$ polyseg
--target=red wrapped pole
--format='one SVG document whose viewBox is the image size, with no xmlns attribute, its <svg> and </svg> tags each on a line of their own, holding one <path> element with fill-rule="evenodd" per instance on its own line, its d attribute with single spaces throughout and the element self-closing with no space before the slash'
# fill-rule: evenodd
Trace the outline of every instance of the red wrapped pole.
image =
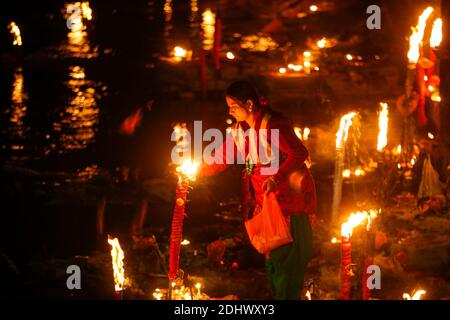
<svg viewBox="0 0 450 320">
<path fill-rule="evenodd" d="M 351 237 L 341 236 L 341 255 L 339 283 L 340 283 L 339 294 L 339 300 L 350 300 L 351 282 L 351 269 L 350 271 L 351 263 Z"/>
<path fill-rule="evenodd" d="M 369 289 L 367 283 L 368 277 L 367 268 L 371 265 L 373 264 L 373 258 L 371 257 L 367 257 L 365 260 L 364 264 L 364 268 L 362 272 L 362 300 L 369 300 L 370 296 L 371 289 Z"/>
<path fill-rule="evenodd" d="M 425 110 L 426 86 L 424 78 L 425 74 L 425 71 L 423 67 L 418 62 L 417 67 L 417 83 L 419 96 L 418 109 L 417 120 L 417 124 L 419 128 L 424 128 L 427 124 L 428 121 L 426 115 Z"/>
<path fill-rule="evenodd" d="M 220 62 L 220 54 L 221 42 L 222 24 L 222 20 L 220 14 L 218 13 L 216 17 L 215 23 L 214 40 L 214 50 L 215 66 L 216 70 L 220 70 L 221 67 Z"/>
<path fill-rule="evenodd" d="M 179 255 L 181 247 L 183 225 L 183 221 L 185 216 L 185 209 L 187 193 L 188 184 L 184 182 L 179 182 L 176 191 L 176 201 L 172 221 L 172 226 L 170 240 L 169 272 L 168 275 L 170 282 L 176 279 L 179 268 Z"/>
</svg>

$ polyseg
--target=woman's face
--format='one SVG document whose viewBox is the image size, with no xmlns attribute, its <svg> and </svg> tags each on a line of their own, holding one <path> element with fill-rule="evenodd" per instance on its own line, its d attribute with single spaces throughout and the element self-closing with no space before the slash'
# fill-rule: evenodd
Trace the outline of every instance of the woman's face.
<svg viewBox="0 0 450 320">
<path fill-rule="evenodd" d="M 242 106 L 239 102 L 228 96 L 226 96 L 226 101 L 229 108 L 229 115 L 230 115 L 235 118 L 238 122 L 247 120 L 249 118 L 250 112 Z"/>
</svg>

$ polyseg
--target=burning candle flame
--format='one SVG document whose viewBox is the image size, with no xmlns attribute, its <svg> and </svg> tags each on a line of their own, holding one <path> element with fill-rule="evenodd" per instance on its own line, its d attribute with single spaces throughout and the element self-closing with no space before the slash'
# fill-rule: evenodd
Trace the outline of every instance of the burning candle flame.
<svg viewBox="0 0 450 320">
<path fill-rule="evenodd" d="M 309 290 L 305 293 L 305 294 L 306 299 L 309 300 L 313 300 L 311 298 L 311 294 Z"/>
<path fill-rule="evenodd" d="M 176 170 L 180 175 L 180 178 L 183 177 L 187 178 L 188 180 L 195 181 L 196 177 L 196 175 L 199 165 L 199 163 L 194 162 L 190 160 L 186 160 L 184 161 L 183 161 L 182 165 L 177 167 Z"/>
<path fill-rule="evenodd" d="M 124 253 L 121 247 L 117 238 L 112 239 L 108 237 L 108 243 L 112 246 L 111 251 L 112 261 L 114 274 L 115 288 L 115 292 L 122 291 L 124 288 L 125 278 L 124 265 L 123 261 L 124 257 Z"/>
<path fill-rule="evenodd" d="M 344 222 L 341 226 L 341 236 L 343 237 L 350 238 L 352 234 L 353 228 L 354 228 L 360 225 L 364 222 L 367 221 L 367 229 L 369 229 L 370 228 L 371 220 L 377 216 L 377 212 L 375 210 L 371 209 L 370 210 L 351 213 L 349 217 L 346 222 Z"/>
<path fill-rule="evenodd" d="M 92 8 L 91 10 L 89 2 L 82 2 L 81 5 L 81 10 L 83 17 L 84 18 L 89 21 L 92 20 Z"/>
<path fill-rule="evenodd" d="M 433 11 L 433 7 L 427 7 L 423 12 L 419 18 L 418 24 L 416 27 L 412 27 L 412 33 L 409 39 L 410 48 L 407 55 L 408 59 L 411 64 L 415 64 L 418 62 L 420 55 L 420 46 L 422 42 L 426 25 L 427 20 Z"/>
<path fill-rule="evenodd" d="M 411 298 L 410 294 L 406 293 L 403 294 L 403 299 L 406 300 L 421 300 L 421 296 L 427 293 L 426 292 L 425 290 L 419 290 L 415 292 L 414 292 Z"/>
<path fill-rule="evenodd" d="M 21 33 L 19 28 L 14 21 L 9 24 L 9 29 L 14 38 L 13 43 L 13 45 L 20 46 L 22 45 Z"/>
<path fill-rule="evenodd" d="M 387 103 L 380 103 L 381 108 L 379 112 L 379 120 L 378 118 L 379 130 L 377 148 L 378 151 L 381 151 L 386 147 L 387 143 L 388 121 L 388 107 Z"/>
<path fill-rule="evenodd" d="M 338 149 L 342 148 L 344 143 L 347 141 L 349 128 L 352 124 L 352 119 L 356 116 L 356 112 L 352 112 L 343 116 L 340 121 L 340 127 L 337 133 L 336 134 L 336 148 Z"/>
<path fill-rule="evenodd" d="M 226 57 L 228 58 L 226 59 L 233 60 L 235 59 L 235 55 L 231 52 L 227 52 Z"/>
<path fill-rule="evenodd" d="M 320 48 L 325 48 L 327 44 L 327 39 L 325 38 L 323 38 L 317 41 L 317 46 Z"/>
<path fill-rule="evenodd" d="M 439 47 L 442 40 L 442 19 L 439 18 L 434 21 L 430 41 L 430 46 L 434 48 L 435 48 Z"/>
</svg>

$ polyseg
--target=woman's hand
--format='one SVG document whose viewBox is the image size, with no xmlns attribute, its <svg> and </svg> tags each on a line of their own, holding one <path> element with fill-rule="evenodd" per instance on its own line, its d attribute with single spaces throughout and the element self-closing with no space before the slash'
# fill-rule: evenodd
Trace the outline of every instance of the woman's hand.
<svg viewBox="0 0 450 320">
<path fill-rule="evenodd" d="M 263 191 L 264 191 L 266 196 L 270 194 L 268 193 L 275 192 L 276 188 L 276 184 L 273 178 L 272 177 L 268 177 L 264 182 L 262 186 Z"/>
</svg>

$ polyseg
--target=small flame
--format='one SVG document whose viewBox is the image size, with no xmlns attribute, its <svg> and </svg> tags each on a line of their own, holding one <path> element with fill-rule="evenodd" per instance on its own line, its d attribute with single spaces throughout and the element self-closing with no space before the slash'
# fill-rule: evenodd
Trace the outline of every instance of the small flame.
<svg viewBox="0 0 450 320">
<path fill-rule="evenodd" d="M 352 112 L 343 116 L 340 121 L 340 127 L 337 133 L 336 134 L 336 148 L 339 149 L 343 147 L 344 142 L 346 142 L 348 137 L 348 133 L 349 129 L 352 124 L 352 119 L 356 116 L 356 112 Z"/>
<path fill-rule="evenodd" d="M 400 154 L 401 154 L 402 150 L 402 146 L 399 144 L 397 147 L 397 153 Z"/>
<path fill-rule="evenodd" d="M 92 20 L 92 8 L 91 10 L 89 2 L 82 2 L 81 5 L 81 10 L 83 17 L 84 18 L 89 21 Z"/>
<path fill-rule="evenodd" d="M 432 32 L 430 40 L 430 46 L 434 48 L 435 48 L 439 47 L 442 40 L 442 19 L 439 18 L 434 21 L 433 26 Z"/>
<path fill-rule="evenodd" d="M 388 107 L 387 103 L 380 103 L 381 108 L 379 112 L 379 117 L 378 122 L 379 130 L 377 148 L 378 151 L 382 151 L 386 146 L 387 144 L 388 122 Z"/>
<path fill-rule="evenodd" d="M 338 238 L 334 237 L 331 239 L 331 243 L 336 244 L 337 243 L 337 239 Z"/>
<path fill-rule="evenodd" d="M 111 251 L 112 261 L 114 273 L 115 291 L 122 291 L 124 288 L 125 279 L 124 266 L 123 259 L 124 261 L 124 253 L 121 247 L 117 238 L 112 239 L 108 237 L 108 243 L 112 246 Z"/>
<path fill-rule="evenodd" d="M 283 67 L 279 68 L 279 73 L 281 74 L 285 74 L 287 71 L 287 69 Z"/>
<path fill-rule="evenodd" d="M 312 54 L 310 53 L 312 52 L 306 51 L 303 53 L 304 57 L 308 58 L 311 57 Z"/>
<path fill-rule="evenodd" d="M 177 46 L 174 49 L 174 56 L 178 58 L 185 58 L 187 55 L 187 50 L 184 49 L 184 48 Z"/>
<path fill-rule="evenodd" d="M 325 48 L 327 44 L 327 39 L 325 38 L 323 38 L 317 41 L 317 46 L 320 48 Z"/>
<path fill-rule="evenodd" d="M 415 64 L 418 62 L 420 55 L 420 46 L 422 42 L 426 25 L 427 20 L 433 11 L 433 7 L 427 7 L 419 18 L 418 24 L 416 27 L 412 27 L 412 33 L 409 39 L 410 48 L 407 55 L 408 59 L 411 64 Z"/>
<path fill-rule="evenodd" d="M 351 54 L 347 54 L 346 57 L 346 59 L 350 61 L 353 60 L 353 56 Z"/>
<path fill-rule="evenodd" d="M 235 55 L 231 52 L 227 52 L 226 57 L 228 58 L 226 59 L 233 60 L 235 59 Z"/>
<path fill-rule="evenodd" d="M 359 169 L 356 169 L 354 173 L 356 177 L 357 176 L 361 176 L 365 175 L 365 171 L 361 169 L 357 168 Z"/>
<path fill-rule="evenodd" d="M 303 131 L 303 141 L 307 141 L 309 137 L 310 131 L 311 130 L 307 127 L 305 127 Z"/>
<path fill-rule="evenodd" d="M 304 61 L 304 64 L 303 64 L 305 68 L 307 68 L 311 67 L 311 63 L 308 61 Z"/>
<path fill-rule="evenodd" d="M 314 5 L 312 5 L 309 7 L 310 11 L 315 12 L 318 10 L 318 6 Z"/>
<path fill-rule="evenodd" d="M 406 300 L 421 300 L 421 296 L 427 293 L 426 292 L 425 290 L 418 290 L 413 293 L 412 298 L 410 294 L 406 293 L 403 294 L 403 299 Z"/>
<path fill-rule="evenodd" d="M 307 300 L 311 300 L 311 294 L 309 290 L 305 293 L 305 298 L 306 296 Z"/>
<path fill-rule="evenodd" d="M 434 135 L 432 133 L 428 132 L 428 138 L 433 139 L 434 139 Z"/>
<path fill-rule="evenodd" d="M 9 29 L 14 38 L 13 43 L 13 45 L 21 46 L 22 44 L 21 33 L 19 28 L 14 21 L 9 24 Z"/>
<path fill-rule="evenodd" d="M 351 174 L 351 171 L 349 169 L 345 169 L 342 174 L 343 177 L 345 178 L 349 178 Z"/>
<path fill-rule="evenodd" d="M 195 181 L 196 177 L 196 175 L 199 165 L 199 163 L 194 162 L 190 160 L 186 160 L 184 161 L 183 161 L 182 165 L 177 167 L 176 170 L 180 175 L 186 177 L 188 180 Z"/>
<path fill-rule="evenodd" d="M 372 210 L 351 213 L 349 217 L 346 222 L 344 222 L 341 226 L 341 236 L 348 238 L 350 238 L 352 234 L 353 228 L 354 228 L 360 225 L 364 222 L 367 221 L 367 228 L 371 228 L 370 227 L 371 220 L 377 216 L 377 212 L 376 211 L 371 209 Z"/>
<path fill-rule="evenodd" d="M 190 243 L 190 241 L 186 239 L 184 239 L 181 243 L 181 245 L 189 245 Z"/>
</svg>

